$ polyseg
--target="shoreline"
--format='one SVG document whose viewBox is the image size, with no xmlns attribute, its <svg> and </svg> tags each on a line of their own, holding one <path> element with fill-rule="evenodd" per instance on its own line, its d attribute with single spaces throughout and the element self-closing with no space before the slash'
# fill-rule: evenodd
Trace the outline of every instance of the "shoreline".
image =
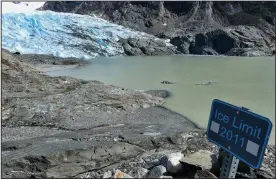
<svg viewBox="0 0 276 179">
<path fill-rule="evenodd" d="M 61 58 L 50 55 L 26 54 L 24 54 L 22 58 L 26 60 L 27 59 L 33 56 L 37 56 L 37 58 L 41 58 L 45 57 L 49 58 L 49 57 L 53 59 L 53 61 L 49 60 L 44 61 L 44 63 L 36 64 L 38 68 L 39 69 L 40 69 L 45 73 L 53 71 L 57 71 L 66 69 L 75 68 L 81 66 L 89 65 L 93 64 L 93 61 L 81 60 L 82 59 L 72 58 Z M 191 119 L 186 116 L 182 113 L 180 113 L 163 105 L 166 103 L 166 99 L 171 97 L 174 94 L 168 89 L 153 89 L 141 90 L 133 89 L 134 91 L 143 92 L 148 93 L 146 94 L 151 94 L 152 96 L 164 98 L 163 102 L 159 105 L 158 106 L 176 113 L 182 116 L 190 122 L 197 128 L 202 130 L 206 130 L 206 127 L 201 127 L 197 124 Z M 209 56 L 222 57 L 228 57 L 230 56 L 210 55 L 195 55 L 186 54 L 182 55 L 178 55 L 183 57 L 188 56 L 200 56 L 198 57 L 204 56 L 211 57 Z M 50 64 L 54 61 L 54 62 L 57 61 L 56 65 Z M 110 57 L 103 57 L 106 58 L 117 58 L 114 56 Z M 269 144 L 271 145 L 275 145 L 274 143 L 270 141 Z M 67 62 L 67 61 L 71 62 L 68 64 L 63 64 Z M 126 57 L 130 57 L 131 59 L 131 56 L 123 56 Z M 246 58 L 253 58 L 251 57 L 243 57 Z M 27 61 L 29 64 L 33 64 Z M 241 57 L 239 56 L 233 56 L 236 57 Z M 266 57 L 271 57 L 269 56 L 263 56 Z M 252 57 L 255 58 L 259 58 L 257 57 Z M 102 57 L 98 57 L 96 58 L 100 58 Z"/>
<path fill-rule="evenodd" d="M 15 54 L 15 52 L 10 52 L 10 51 L 6 49 L 2 49 L 2 50 L 7 51 L 14 54 L 15 55 L 20 55 L 18 56 L 24 59 L 24 60 L 29 59 L 33 57 L 34 59 L 37 58 L 43 58 L 43 57 L 47 59 L 46 61 L 50 66 L 50 63 L 56 62 L 58 63 L 53 65 L 63 65 L 67 66 L 68 64 L 65 63 L 77 64 L 76 65 L 76 66 L 87 65 L 91 64 L 93 59 L 102 58 L 101 56 L 93 58 L 85 59 L 78 58 L 72 57 L 61 57 L 55 56 L 51 54 Z M 265 58 L 276 57 L 276 55 L 274 54 L 270 55 L 258 56 L 243 56 L 235 55 L 237 56 L 221 55 L 222 54 L 214 55 L 207 55 L 201 54 L 203 55 L 197 54 L 173 54 L 169 55 L 136 55 L 139 56 L 154 56 L 158 57 L 159 56 L 176 56 L 185 57 L 187 56 L 192 57 L 190 56 L 199 57 L 215 57 L 235 58 L 233 57 L 242 58 Z M 104 57 L 107 58 L 114 58 L 123 56 L 124 57 L 134 57 L 131 55 L 121 54 L 123 55 Z M 29 63 L 32 64 L 33 62 L 33 60 L 29 60 Z M 45 62 L 41 62 L 41 64 L 45 63 Z"/>
<path fill-rule="evenodd" d="M 34 59 L 33 61 L 34 56 L 36 60 L 36 58 L 45 58 L 46 56 L 46 60 L 42 63 L 39 63 L 35 62 L 37 68 L 42 70 L 42 73 L 45 73 L 53 71 L 57 71 L 66 69 L 75 68 L 80 66 L 84 66 L 93 64 L 92 58 L 91 61 L 84 60 L 76 58 L 64 58 L 56 57 L 51 55 L 31 54 L 23 54 L 21 58 L 20 59 L 24 61 L 25 59 L 28 64 L 33 65 Z M 192 122 L 194 121 L 181 113 L 179 113 L 163 105 L 166 103 L 166 99 L 172 96 L 172 92 L 168 89 L 153 89 L 141 90 L 133 89 L 134 91 L 143 92 L 148 93 L 146 94 L 151 94 L 152 96 L 164 98 L 163 102 L 159 105 L 159 106 L 171 111 L 177 113 L 182 116 L 190 122 L 199 129 L 204 130 L 206 130 L 206 127 L 201 127 L 194 122 Z M 178 55 L 183 57 L 188 56 L 200 56 L 198 57 L 204 56 L 211 57 L 209 56 L 222 57 L 228 57 L 230 56 L 210 55 L 195 55 L 186 54 L 182 55 Z M 114 56 L 110 56 L 112 57 L 103 57 L 106 58 L 117 58 Z M 242 57 L 245 58 L 259 58 L 257 57 Z M 270 141 L 269 144 L 271 145 L 275 145 L 274 143 Z M 56 64 L 54 65 L 51 63 L 55 62 Z M 123 56 L 126 57 L 130 57 L 131 59 L 131 56 Z M 241 57 L 239 56 L 233 56 L 236 57 Z M 263 56 L 266 57 L 271 57 L 269 56 Z M 33 60 L 28 60 L 31 58 Z M 96 58 L 100 58 L 102 57 L 98 57 Z"/>
<path fill-rule="evenodd" d="M 204 130 L 198 128 L 186 117 L 163 106 L 164 98 L 169 96 L 168 91 L 158 90 L 148 92 L 134 91 L 111 85 L 106 85 L 98 81 L 86 81 L 69 77 L 52 77 L 39 73 L 36 69 L 29 65 L 32 60 L 27 63 L 16 55 L 2 51 L 2 128 L 5 141 L 2 144 L 2 177 L 29 177 L 33 176 L 46 178 L 51 177 L 80 177 L 84 175 L 92 177 L 103 177 L 104 173 L 110 170 L 109 164 L 115 168 L 135 169 L 135 167 L 127 164 L 132 162 L 150 171 L 156 159 L 160 160 L 162 156 L 158 151 L 170 153 L 181 151 L 185 156 L 200 150 L 207 150 L 215 153 L 215 145 L 207 140 Z M 276 145 L 268 146 L 267 154 L 268 158 L 264 158 L 263 168 L 255 173 L 266 171 L 262 176 L 276 175 L 273 169 L 273 157 Z M 152 156 L 152 153 L 158 157 L 153 159 L 148 157 L 140 158 L 141 155 Z M 40 61 L 49 62 L 37 56 Z M 38 168 L 38 170 L 31 170 L 31 168 Z M 272 172 L 267 172 L 268 167 Z M 93 162 L 99 162 L 95 166 Z M 144 160 L 150 161 L 144 163 Z"/>
</svg>

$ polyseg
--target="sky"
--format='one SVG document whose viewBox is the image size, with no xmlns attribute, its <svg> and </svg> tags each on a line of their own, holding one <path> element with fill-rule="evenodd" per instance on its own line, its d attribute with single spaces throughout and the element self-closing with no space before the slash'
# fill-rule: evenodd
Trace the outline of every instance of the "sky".
<svg viewBox="0 0 276 179">
<path fill-rule="evenodd" d="M 45 2 L 21 2 L 18 4 L 17 4 L 10 2 L 2 2 L 2 13 L 13 12 L 28 12 L 33 11 L 38 8 L 42 6 Z"/>
</svg>

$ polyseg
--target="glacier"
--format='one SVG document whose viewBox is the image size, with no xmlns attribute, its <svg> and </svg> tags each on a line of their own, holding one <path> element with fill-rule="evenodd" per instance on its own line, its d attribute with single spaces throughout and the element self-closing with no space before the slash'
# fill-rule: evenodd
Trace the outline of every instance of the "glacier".
<svg viewBox="0 0 276 179">
<path fill-rule="evenodd" d="M 31 12 L 8 12 L 2 14 L 2 48 L 8 49 L 12 52 L 19 52 L 22 54 L 43 54 L 52 55 L 65 58 L 68 57 L 72 57 L 84 59 L 90 59 L 99 56 L 117 56 L 123 54 L 124 51 L 122 45 L 118 43 L 120 38 L 124 39 L 131 38 L 145 38 L 158 39 L 158 38 L 148 34 L 140 32 L 111 23 L 95 16 L 82 15 L 69 13 L 62 13 L 50 11 L 33 11 Z"/>
</svg>

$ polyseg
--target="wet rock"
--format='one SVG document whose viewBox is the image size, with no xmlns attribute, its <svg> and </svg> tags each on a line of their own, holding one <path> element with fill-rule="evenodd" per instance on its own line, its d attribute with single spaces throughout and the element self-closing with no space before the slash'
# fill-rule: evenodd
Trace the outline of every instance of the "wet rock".
<svg viewBox="0 0 276 179">
<path fill-rule="evenodd" d="M 174 84 L 175 82 L 165 80 L 165 81 L 160 82 L 163 84 Z"/>
<path fill-rule="evenodd" d="M 164 166 L 160 165 L 158 166 L 157 166 L 150 170 L 148 177 L 149 178 L 158 178 L 162 176 L 163 174 L 167 172 L 166 168 Z"/>
<path fill-rule="evenodd" d="M 119 170 L 116 170 L 114 176 L 114 178 L 133 178 L 133 177 Z"/>
<path fill-rule="evenodd" d="M 172 173 L 176 173 L 180 171 L 181 171 L 182 167 L 182 164 L 180 163 L 180 159 L 184 157 L 182 153 L 178 152 L 177 153 L 173 153 L 168 155 L 161 158 L 160 163 L 161 165 L 165 166 L 168 172 Z"/>
</svg>

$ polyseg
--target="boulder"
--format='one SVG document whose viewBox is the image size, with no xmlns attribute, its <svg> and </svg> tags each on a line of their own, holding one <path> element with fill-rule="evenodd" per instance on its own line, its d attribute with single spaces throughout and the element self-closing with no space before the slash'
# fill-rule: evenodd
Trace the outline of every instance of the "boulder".
<svg viewBox="0 0 276 179">
<path fill-rule="evenodd" d="M 150 170 L 148 177 L 149 178 L 161 178 L 159 177 L 163 176 L 163 174 L 167 172 L 166 168 L 164 166 L 160 165 L 158 166 L 157 166 Z"/>
<path fill-rule="evenodd" d="M 161 165 L 165 166 L 168 172 L 171 173 L 176 173 L 180 172 L 182 168 L 182 164 L 180 162 L 181 158 L 183 158 L 184 157 L 182 153 L 178 152 L 177 153 L 173 153 L 168 155 L 161 158 L 160 163 Z"/>
<path fill-rule="evenodd" d="M 214 169 L 218 170 L 219 169 L 219 165 L 218 160 L 215 154 L 207 150 L 199 150 L 199 151 L 192 154 L 188 156 L 184 157 L 180 159 L 180 162 L 185 164 L 197 166 L 203 169 L 204 170 L 210 170 Z"/>
</svg>

